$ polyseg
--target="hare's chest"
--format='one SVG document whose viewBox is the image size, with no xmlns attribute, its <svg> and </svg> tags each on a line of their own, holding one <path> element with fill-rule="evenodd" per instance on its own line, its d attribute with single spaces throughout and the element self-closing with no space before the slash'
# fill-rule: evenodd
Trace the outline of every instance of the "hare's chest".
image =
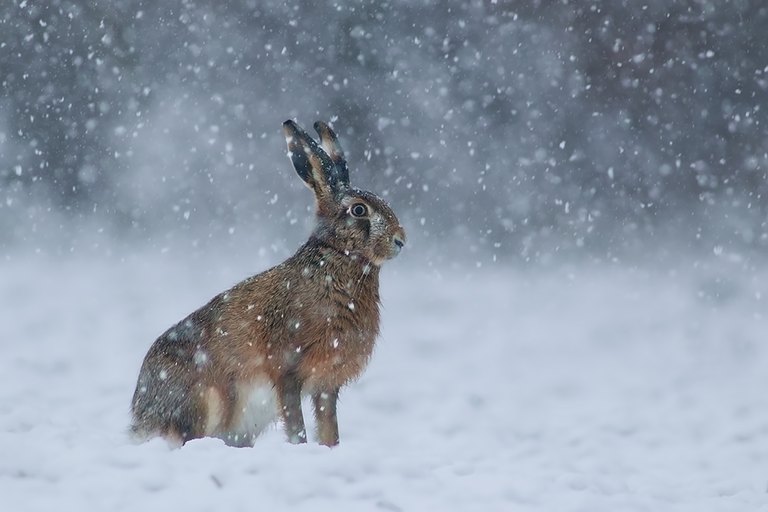
<svg viewBox="0 0 768 512">
<path fill-rule="evenodd" d="M 299 366 L 299 372 L 308 387 L 319 389 L 335 389 L 358 377 L 364 370 L 367 365 L 373 350 L 374 338 L 366 339 L 362 344 L 360 341 L 334 337 L 328 343 L 326 347 L 315 346 L 304 355 Z"/>
<path fill-rule="evenodd" d="M 316 385 L 328 388 L 336 388 L 359 376 L 367 365 L 372 354 L 378 332 L 378 311 L 366 312 L 365 316 L 357 319 L 349 315 L 331 319 L 323 336 L 308 346 L 302 355 L 300 366 L 300 372 L 307 381 L 314 381 Z"/>
</svg>

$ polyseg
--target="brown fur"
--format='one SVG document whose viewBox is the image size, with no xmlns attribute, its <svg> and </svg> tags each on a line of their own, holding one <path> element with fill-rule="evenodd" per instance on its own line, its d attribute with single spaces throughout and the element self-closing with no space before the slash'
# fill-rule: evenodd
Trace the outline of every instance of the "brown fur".
<svg viewBox="0 0 768 512">
<path fill-rule="evenodd" d="M 406 237 L 390 207 L 374 194 L 349 187 L 346 162 L 333 130 L 323 123 L 314 125 L 321 137 L 322 147 L 291 121 L 284 124 L 292 161 L 299 175 L 316 194 L 318 223 L 310 239 L 293 256 L 281 264 L 244 281 L 216 297 L 160 336 L 149 350 L 142 366 L 132 404 L 134 432 L 141 436 L 160 435 L 182 444 L 190 439 L 208 436 L 220 437 L 232 445 L 251 445 L 261 426 L 247 425 L 253 405 L 249 400 L 249 391 L 262 386 L 275 391 L 279 412 L 290 442 L 305 442 L 306 436 L 301 408 L 301 394 L 311 394 L 318 426 L 319 442 L 330 446 L 338 443 L 336 404 L 340 388 L 361 374 L 371 356 L 379 328 L 379 264 L 397 254 Z M 369 215 L 362 219 L 352 215 L 351 206 L 360 203 L 366 206 Z"/>
</svg>

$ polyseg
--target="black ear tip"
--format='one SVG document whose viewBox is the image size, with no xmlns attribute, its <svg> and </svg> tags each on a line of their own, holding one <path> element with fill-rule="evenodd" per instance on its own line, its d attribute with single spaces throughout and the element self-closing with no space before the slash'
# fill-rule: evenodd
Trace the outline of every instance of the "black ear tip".
<svg viewBox="0 0 768 512">
<path fill-rule="evenodd" d="M 322 121 L 318 120 L 314 124 L 313 126 L 315 130 L 321 137 L 323 140 L 327 136 L 333 140 L 337 139 L 335 133 L 328 124 Z"/>
<path fill-rule="evenodd" d="M 322 140 L 325 136 L 330 130 L 330 129 L 327 124 L 322 121 L 318 120 L 313 124 L 313 126 L 316 132 L 319 134 Z"/>
<path fill-rule="evenodd" d="M 300 134 L 300 129 L 296 123 L 292 120 L 286 120 L 282 125 L 284 133 L 288 136 L 294 136 Z"/>
</svg>

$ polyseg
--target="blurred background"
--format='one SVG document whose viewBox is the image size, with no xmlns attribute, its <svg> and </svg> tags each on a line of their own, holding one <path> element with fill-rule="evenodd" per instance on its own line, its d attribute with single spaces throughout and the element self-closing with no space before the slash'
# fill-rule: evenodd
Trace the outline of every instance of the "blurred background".
<svg viewBox="0 0 768 512">
<path fill-rule="evenodd" d="M 273 510 L 414 510 L 765 511 L 768 458 L 768 315 L 768 1 L 755 0 L 0 0 L 0 454 L 0 493 L 11 510 L 251 510 L 254 497 Z M 408 233 L 408 245 L 382 277 L 382 332 L 371 364 L 361 379 L 343 391 L 342 445 L 331 454 L 287 446 L 277 428 L 254 451 L 225 450 L 215 440 L 203 440 L 169 456 L 163 443 L 128 445 L 129 405 L 142 359 L 155 336 L 229 286 L 283 260 L 305 241 L 312 224 L 313 198 L 291 166 L 280 124 L 291 117 L 308 129 L 317 118 L 332 122 L 347 153 L 353 185 L 376 192 L 391 203 Z"/>
<path fill-rule="evenodd" d="M 347 152 L 356 185 L 376 191 L 392 203 L 409 232 L 413 247 L 430 253 L 429 262 L 546 262 L 560 257 L 605 260 L 658 257 L 682 251 L 743 260 L 760 254 L 767 246 L 768 95 L 768 6 L 758 0 L 476 1 L 374 0 L 370 1 L 182 0 L 151 2 L 144 0 L 7 0 L 0 8 L 0 243 L 5 250 L 22 245 L 54 253 L 124 242 L 183 248 L 242 246 L 286 254 L 306 237 L 313 203 L 286 159 L 281 123 L 291 117 L 308 127 L 316 119 L 332 120 Z"/>
</svg>

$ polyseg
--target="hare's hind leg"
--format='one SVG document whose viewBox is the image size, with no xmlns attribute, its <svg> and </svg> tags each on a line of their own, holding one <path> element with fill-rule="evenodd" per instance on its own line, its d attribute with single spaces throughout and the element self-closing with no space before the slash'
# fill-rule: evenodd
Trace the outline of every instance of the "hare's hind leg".
<svg viewBox="0 0 768 512">
<path fill-rule="evenodd" d="M 312 396 L 317 427 L 318 440 L 320 444 L 328 446 L 336 446 L 339 442 L 339 435 L 337 417 L 337 405 L 339 390 L 338 388 L 330 391 L 315 392 Z"/>
<path fill-rule="evenodd" d="M 225 403 L 224 398 L 215 388 L 205 385 L 196 379 L 195 372 L 188 372 L 182 367 L 172 364 L 164 364 L 163 358 L 148 358 L 142 368 L 132 402 L 132 431 L 138 438 L 146 438 L 158 435 L 164 437 L 172 444 L 183 444 L 192 439 L 214 434 L 218 429 L 224 415 Z"/>
</svg>

